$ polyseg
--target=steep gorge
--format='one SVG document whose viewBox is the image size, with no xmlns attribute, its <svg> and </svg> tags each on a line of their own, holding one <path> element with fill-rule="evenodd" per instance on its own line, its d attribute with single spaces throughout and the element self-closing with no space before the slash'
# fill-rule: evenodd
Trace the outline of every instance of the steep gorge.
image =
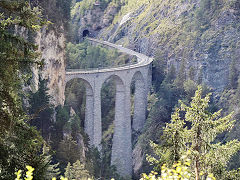
<svg viewBox="0 0 240 180">
<path fill-rule="evenodd" d="M 181 88 L 191 94 L 191 88 L 195 89 L 196 84 L 204 84 L 208 86 L 215 95 L 214 102 L 222 104 L 223 99 L 229 98 L 221 94 L 225 90 L 232 87 L 231 83 L 233 64 L 235 69 L 234 79 L 238 79 L 238 73 L 240 69 L 240 3 L 236 0 L 183 0 L 185 1 L 171 0 L 167 1 L 161 0 L 156 0 L 96 1 L 84 1 L 84 0 L 75 4 L 72 13 L 72 21 L 76 30 L 75 33 L 77 40 L 81 42 L 84 30 L 88 30 L 90 36 L 116 43 L 137 51 L 146 54 L 155 58 L 153 73 L 155 93 L 159 99 L 154 106 L 150 103 L 151 109 L 149 113 L 149 119 L 143 134 L 134 148 L 134 173 L 139 174 L 145 167 L 145 153 L 150 150 L 141 144 L 148 143 L 149 139 L 157 141 L 159 134 L 152 131 L 157 131 L 161 132 L 161 126 L 170 119 L 170 115 L 177 100 L 184 97 L 181 90 L 178 94 L 173 88 L 174 99 L 168 91 L 162 84 L 161 76 L 174 77 L 179 76 L 178 80 L 183 81 L 176 83 Z M 169 96 L 168 101 L 173 101 L 165 107 L 163 103 L 165 101 L 163 96 Z M 231 109 L 237 109 L 238 105 L 234 105 Z M 235 111 L 236 117 L 239 112 Z M 225 108 L 225 112 L 230 111 Z M 229 91 L 227 95 L 232 94 Z M 170 89 L 173 87 L 168 85 Z"/>
<path fill-rule="evenodd" d="M 221 0 L 212 1 L 208 0 L 194 0 L 179 1 L 175 0 L 167 1 L 151 1 L 144 0 L 140 1 L 108 1 L 109 4 L 104 9 L 95 4 L 90 8 L 81 13 L 74 9 L 75 13 L 73 19 L 78 22 L 78 37 L 81 38 L 83 29 L 89 29 L 93 36 L 121 44 L 151 56 L 158 56 L 166 62 L 168 71 L 173 64 L 178 72 L 182 62 L 185 61 L 186 69 L 194 68 L 194 78 L 196 81 L 199 76 L 203 75 L 202 81 L 215 90 L 222 91 L 228 84 L 229 66 L 234 58 L 239 60 L 239 7 L 239 3 L 234 0 L 229 1 Z M 107 18 L 109 23 L 103 23 L 106 16 L 112 18 Z M 235 66 L 239 67 L 238 62 Z"/>
<path fill-rule="evenodd" d="M 50 102 L 56 106 L 64 104 L 65 96 L 64 98 L 65 84 L 65 78 L 66 58 L 65 53 L 68 31 L 68 21 L 70 17 L 70 8 L 71 0 L 55 0 L 51 1 L 45 0 L 47 1 L 33 1 L 34 4 L 40 6 L 43 12 L 43 18 L 47 19 L 50 23 L 47 27 L 43 27 L 34 37 L 35 42 L 38 47 L 38 51 L 41 53 L 41 57 L 44 61 L 44 65 L 42 71 L 37 68 L 33 68 L 33 83 L 34 91 L 38 90 L 38 83 L 39 77 L 48 80 L 47 86 L 49 90 L 48 93 L 52 98 Z"/>
<path fill-rule="evenodd" d="M 238 93 L 236 85 L 230 89 L 229 93 L 222 97 L 221 93 L 231 85 L 231 73 L 233 65 L 235 73 L 233 78 L 235 85 L 238 78 L 240 67 L 240 44 L 239 3 L 235 0 L 216 0 L 212 1 L 208 0 L 187 0 L 183 1 L 173 0 L 166 1 L 162 0 L 113 0 L 91 1 L 83 0 L 76 3 L 72 10 L 72 32 L 64 25 L 69 19 L 64 11 L 71 8 L 63 7 L 71 1 L 57 0 L 52 2 L 46 1 L 40 3 L 44 10 L 44 14 L 49 20 L 53 22 L 48 29 L 44 28 L 34 37 L 35 41 L 39 48 L 45 63 L 43 70 L 34 69 L 33 83 L 34 91 L 38 89 L 39 73 L 41 78 L 48 80 L 48 93 L 52 97 L 51 101 L 55 107 L 59 105 L 64 105 L 65 98 L 64 94 L 66 60 L 65 51 L 66 47 L 65 44 L 67 34 L 70 34 L 70 39 L 76 43 L 82 42 L 86 35 L 120 44 L 133 50 L 146 54 L 155 58 L 153 73 L 153 85 L 152 94 L 149 98 L 148 119 L 144 129 L 134 139 L 134 172 L 137 178 L 141 172 L 149 170 L 149 165 L 145 165 L 145 156 L 146 152 L 151 152 L 148 146 L 149 140 L 159 142 L 159 136 L 161 133 L 161 127 L 170 120 L 170 115 L 178 100 L 185 98 L 186 101 L 190 99 L 193 91 L 197 84 L 204 84 L 210 87 L 216 96 L 215 100 L 221 104 L 227 98 L 236 98 L 233 95 Z M 58 116 L 64 116 L 71 111 L 72 115 L 64 120 L 63 128 L 60 137 L 67 135 L 77 133 L 72 131 L 74 125 L 77 125 L 78 134 L 81 130 L 79 123 L 82 126 L 83 117 L 72 110 L 63 110 L 59 112 Z M 107 114 L 108 125 L 104 124 L 106 132 L 105 134 L 107 141 L 111 141 L 112 131 L 112 121 L 113 113 L 111 109 Z M 74 104 L 73 100 L 78 96 L 73 96 L 67 100 L 77 109 L 84 108 L 81 103 Z M 83 142 L 86 138 L 80 137 L 78 145 L 84 149 L 86 148 Z M 84 48 L 84 44 L 79 44 L 78 49 L 80 53 Z M 238 101 L 230 109 L 238 109 Z M 83 90 L 82 85 L 74 87 L 77 92 L 79 87 Z M 123 61 L 129 61 L 129 59 L 122 58 Z M 89 56 L 87 56 L 82 59 L 88 60 Z M 94 66 L 99 66 L 96 61 Z M 104 92 L 103 97 L 109 92 Z M 68 44 L 70 48 L 75 46 Z M 113 104 L 113 100 L 108 104 Z M 229 111 L 226 107 L 225 112 Z M 110 153 L 107 149 L 106 153 Z M 111 51 L 106 51 L 103 54 Z M 81 95 L 85 93 L 80 92 Z"/>
</svg>

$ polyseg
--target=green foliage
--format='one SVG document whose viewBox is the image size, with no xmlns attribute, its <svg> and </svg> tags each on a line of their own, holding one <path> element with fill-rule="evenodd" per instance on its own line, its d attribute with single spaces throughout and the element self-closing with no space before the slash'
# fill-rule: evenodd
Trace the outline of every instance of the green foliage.
<svg viewBox="0 0 240 180">
<path fill-rule="evenodd" d="M 196 12 L 196 16 L 197 28 L 201 27 L 200 28 L 201 32 L 202 31 L 206 30 L 209 26 L 209 13 L 211 5 L 211 0 L 201 0 L 200 2 L 200 6 L 198 10 Z"/>
<path fill-rule="evenodd" d="M 239 72 L 236 66 L 236 59 L 233 59 L 233 60 L 230 66 L 229 75 L 229 84 L 230 88 L 235 89 L 237 88 L 238 84 L 238 80 Z"/>
<path fill-rule="evenodd" d="M 102 105 L 101 109 L 102 115 L 102 119 L 104 123 L 103 126 L 103 132 L 107 131 L 108 130 L 110 125 L 113 124 L 114 115 L 115 109 L 115 97 L 116 89 L 114 80 L 111 79 L 110 81 L 104 83 L 101 90 L 101 101 Z M 103 140 L 105 140 L 104 138 Z M 110 141 L 109 143 L 111 143 Z M 111 137 L 111 134 L 110 135 Z"/>
<path fill-rule="evenodd" d="M 65 107 L 58 106 L 56 109 L 56 121 L 53 126 L 54 126 L 54 128 L 51 133 L 52 135 L 51 139 L 52 141 L 52 147 L 55 151 L 56 150 L 59 143 L 63 138 L 63 129 L 66 123 L 69 121 L 70 117 L 69 112 L 69 108 Z"/>
<path fill-rule="evenodd" d="M 34 92 L 30 92 L 29 103 L 30 107 L 29 108 L 29 112 L 32 116 L 31 122 L 30 120 L 31 125 L 36 126 L 41 133 L 42 135 L 45 139 L 49 139 L 50 131 L 50 127 L 52 126 L 53 122 L 52 123 L 53 109 L 54 111 L 53 106 L 50 102 L 50 98 L 51 98 L 48 93 L 47 82 L 46 80 L 42 80 L 40 76 L 39 83 L 39 87 L 37 91 L 38 92 L 32 93 Z"/>
<path fill-rule="evenodd" d="M 184 85 L 184 89 L 186 93 L 186 94 L 185 96 L 188 101 L 192 100 L 191 99 L 191 97 L 193 97 L 195 92 L 197 89 L 197 85 L 194 81 L 190 80 L 188 80 L 184 82 L 183 87 Z"/>
<path fill-rule="evenodd" d="M 165 58 L 164 57 L 164 53 L 163 55 L 161 51 L 158 51 L 155 56 L 154 58 L 153 67 L 153 81 L 156 88 L 159 84 L 161 84 L 165 77 L 166 73 L 167 66 L 167 62 Z M 169 73 L 167 74 L 170 76 L 166 78 L 170 80 L 171 80 L 171 78 L 175 79 L 175 77 L 169 77 L 171 76 L 173 75 Z M 176 73 L 174 72 L 176 71 L 172 69 L 169 71 L 175 71 L 173 72 L 170 73 Z"/>
<path fill-rule="evenodd" d="M 189 170 L 190 163 L 190 159 L 187 158 L 187 156 L 182 156 L 180 161 L 174 163 L 172 167 L 173 168 L 169 168 L 165 165 L 167 164 L 162 165 L 161 170 L 161 176 L 158 176 L 158 173 L 153 171 L 148 175 L 144 173 L 142 174 L 142 178 L 139 180 L 181 180 L 190 179 L 191 177 L 190 168 Z"/>
<path fill-rule="evenodd" d="M 234 111 L 234 119 L 236 119 L 236 123 L 234 127 L 230 132 L 227 132 L 222 136 L 219 138 L 224 139 L 224 141 L 229 140 L 238 139 L 239 141 L 239 132 L 240 120 L 239 122 L 240 117 L 240 113 L 239 108 L 238 108 L 240 104 L 239 91 L 240 89 L 239 82 L 238 80 L 238 85 L 237 89 L 228 88 L 223 92 L 222 92 L 219 100 L 217 105 L 221 108 L 222 108 L 224 113 L 228 113 L 229 112 Z M 239 152 L 231 158 L 231 160 L 228 165 L 228 169 L 230 169 L 230 170 L 239 168 L 240 166 L 238 159 L 240 158 L 240 154 Z"/>
<path fill-rule="evenodd" d="M 59 167 L 61 170 L 61 172 L 63 172 L 65 167 L 66 167 L 68 162 L 72 163 L 72 164 L 78 160 L 84 161 L 85 163 L 85 160 L 87 164 L 91 162 L 91 158 L 87 159 L 85 157 L 88 152 L 88 140 L 86 135 L 83 131 L 83 129 L 81 123 L 82 122 L 79 117 L 74 111 L 73 108 L 69 108 L 68 106 L 58 106 L 56 109 L 56 120 L 53 124 L 50 141 L 51 139 L 51 145 L 52 149 L 57 153 L 54 156 L 54 160 L 58 162 L 59 162 Z"/>
<path fill-rule="evenodd" d="M 22 173 L 22 170 L 17 170 L 19 171 L 15 172 L 15 175 L 18 176 L 14 179 L 17 180 L 23 180 L 19 178 L 24 177 L 24 180 L 31 180 L 35 177 L 36 179 L 36 175 L 33 175 L 33 171 L 35 170 L 34 168 L 28 165 L 26 167 L 27 170 L 25 174 Z M 68 179 L 61 176 L 60 179 L 61 180 L 68 180 Z M 54 177 L 52 177 L 52 180 L 56 180 L 56 178 Z"/>
<path fill-rule="evenodd" d="M 107 7 L 107 5 L 113 0 L 97 0 L 99 1 L 93 0 L 83 0 L 79 2 L 77 2 L 75 3 L 71 11 L 71 15 L 73 19 L 74 17 L 75 16 L 84 15 L 84 13 L 88 10 L 92 9 L 93 8 L 95 4 L 99 4 L 98 3 L 95 2 L 99 2 L 100 7 L 103 9 Z M 78 21 L 78 19 L 75 20 Z"/>
<path fill-rule="evenodd" d="M 186 80 L 186 68 L 185 64 L 186 62 L 187 61 L 183 60 L 182 59 L 179 71 L 177 76 L 175 80 L 175 83 L 177 87 L 182 88 L 183 88 L 184 81 Z"/>
<path fill-rule="evenodd" d="M 82 0 L 84 1 L 77 2 L 74 6 L 71 12 L 72 19 L 74 15 L 75 16 L 79 14 L 78 13 L 81 15 L 82 15 L 86 12 L 85 11 L 92 8 L 95 2 L 95 0 L 90 0 L 86 1 L 88 0 Z"/>
<path fill-rule="evenodd" d="M 64 26 L 65 33 L 68 28 L 68 24 L 70 20 L 71 1 L 72 0 L 44 0 L 35 2 L 38 6 L 40 6 L 43 12 L 44 18 L 45 18 L 52 22 L 48 28 L 54 29 L 55 32 L 60 32 L 61 34 L 63 29 L 62 26 Z"/>
<path fill-rule="evenodd" d="M 167 72 L 166 81 L 169 83 L 173 83 L 174 79 L 175 81 L 176 75 L 176 70 L 174 65 L 172 64 L 168 73 Z"/>
<path fill-rule="evenodd" d="M 69 179 L 72 179 L 73 177 L 72 168 L 71 163 L 68 162 L 67 167 L 66 166 L 64 176 Z"/>
<path fill-rule="evenodd" d="M 70 136 L 66 136 L 59 144 L 57 153 L 59 162 L 60 162 L 62 166 L 66 166 L 67 164 L 67 162 L 73 163 L 77 161 L 81 156 L 80 152 L 81 152 L 79 147 L 78 146 L 77 142 Z"/>
<path fill-rule="evenodd" d="M 201 68 L 199 72 L 197 82 L 198 84 L 202 84 L 203 78 L 203 69 Z"/>
<path fill-rule="evenodd" d="M 52 179 L 50 178 L 55 177 L 59 175 L 60 173 L 60 169 L 58 167 L 59 163 L 55 164 L 53 164 L 53 159 L 50 153 L 50 147 L 49 147 L 45 144 L 44 143 L 41 156 L 43 160 L 45 163 L 43 167 L 42 166 L 42 170 L 44 174 L 44 178 L 47 179 Z M 35 175 L 36 177 L 36 174 Z"/>
<path fill-rule="evenodd" d="M 1 107 L 0 111 L 1 115 L 1 123 L 4 128 L 8 129 L 9 125 L 14 118 L 19 116 L 22 112 L 20 100 L 21 86 L 29 75 L 27 72 L 30 72 L 30 68 L 33 63 L 37 63 L 34 59 L 39 55 L 35 52 L 36 46 L 30 43 L 22 37 L 14 35 L 13 28 L 16 25 L 34 31 L 38 30 L 43 23 L 41 20 L 41 13 L 38 8 L 31 8 L 29 4 L 24 2 L 8 1 L 0 1 L 0 8 L 4 12 L 0 14 L 0 60 L 0 97 Z M 2 130 L 1 133 L 5 133 Z"/>
<path fill-rule="evenodd" d="M 200 173 L 205 175 L 213 173 L 216 178 L 221 179 L 227 178 L 231 172 L 227 172 L 226 167 L 230 159 L 236 152 L 240 150 L 240 142 L 236 140 L 229 141 L 225 143 L 217 142 L 215 141 L 217 136 L 222 133 L 229 130 L 233 127 L 234 121 L 232 121 L 232 113 L 224 117 L 221 117 L 221 110 L 214 113 L 213 114 L 207 111 L 209 107 L 210 93 L 205 98 L 201 99 L 202 92 L 202 88 L 198 87 L 189 107 L 181 102 L 181 109 L 177 108 L 172 116 L 171 122 L 166 124 L 163 132 L 161 145 L 151 144 L 155 152 L 160 158 L 159 160 L 151 157 L 149 157 L 150 162 L 156 164 L 156 170 L 160 171 L 161 165 L 165 163 L 170 166 L 182 156 L 185 152 L 189 151 L 192 153 L 188 156 L 191 160 L 191 171 L 198 180 Z"/>
<path fill-rule="evenodd" d="M 136 61 L 134 57 L 129 57 L 129 56 L 122 53 L 120 53 L 116 50 L 114 49 L 110 49 L 99 46 L 93 46 L 91 45 L 86 41 L 83 42 L 78 44 L 67 43 L 67 55 L 66 53 L 67 58 L 67 68 L 72 69 L 77 69 L 96 68 L 111 67 L 115 65 L 121 65 Z"/>
<path fill-rule="evenodd" d="M 180 160 L 179 161 L 174 163 L 171 168 L 168 168 L 165 163 L 161 168 L 161 176 L 158 176 L 158 173 L 153 171 L 148 175 L 145 173 L 142 174 L 142 178 L 139 180 L 185 180 L 196 179 L 192 176 L 190 168 L 191 160 L 187 158 L 188 152 L 187 155 L 182 156 Z M 207 176 L 203 174 L 200 175 L 200 179 L 215 180 L 217 180 L 216 179 L 211 172 L 210 174 L 207 175 Z"/>
<path fill-rule="evenodd" d="M 84 164 L 82 163 L 78 160 L 72 165 L 72 167 L 70 163 L 68 163 L 67 167 L 66 167 L 64 175 L 65 175 L 65 179 L 66 178 L 69 180 L 79 179 L 83 180 L 87 180 L 91 178 L 90 174 L 89 173 L 85 168 Z"/>
<path fill-rule="evenodd" d="M 77 113 L 81 120 L 84 120 L 85 118 L 85 110 L 86 96 L 86 91 L 84 82 L 78 79 L 75 79 L 73 80 L 67 84 L 65 91 L 66 102 L 66 106 L 67 105 L 74 109 L 73 110 Z"/>
<path fill-rule="evenodd" d="M 195 69 L 192 65 L 189 70 L 189 72 L 188 76 L 190 80 L 194 81 L 195 79 Z"/>
<path fill-rule="evenodd" d="M 39 155 L 43 141 L 43 140 L 37 131 L 28 124 L 29 117 L 27 117 L 22 108 L 21 97 L 25 96 L 22 90 L 22 86 L 24 86 L 31 75 L 31 66 L 34 64 L 41 65 L 42 63 L 36 60 L 39 54 L 36 51 L 37 47 L 18 33 L 15 28 L 17 26 L 26 30 L 35 32 L 40 29 L 42 25 L 46 24 L 46 22 L 42 20 L 42 15 L 39 8 L 31 6 L 28 2 L 22 1 L 16 1 L 2 0 L 0 3 L 0 80 L 0 155 L 0 179 L 13 179 L 15 175 L 14 176 L 15 169 L 23 169 L 27 164 L 31 164 L 35 168 L 38 173 L 37 178 L 42 180 L 44 175 L 40 168 L 44 163 Z"/>
</svg>

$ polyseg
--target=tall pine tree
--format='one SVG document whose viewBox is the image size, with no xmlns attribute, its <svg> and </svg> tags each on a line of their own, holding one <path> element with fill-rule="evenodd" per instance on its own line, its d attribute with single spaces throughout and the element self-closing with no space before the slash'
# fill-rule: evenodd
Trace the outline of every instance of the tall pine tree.
<svg viewBox="0 0 240 180">
<path fill-rule="evenodd" d="M 0 3 L 0 77 L 0 179 L 15 179 L 15 169 L 24 169 L 26 165 L 32 165 L 36 170 L 36 172 L 41 172 L 40 168 L 42 160 L 39 156 L 39 154 L 43 140 L 36 130 L 29 126 L 28 121 L 29 119 L 23 111 L 21 100 L 21 96 L 23 96 L 22 87 L 27 81 L 30 73 L 32 64 L 36 64 L 41 65 L 41 63 L 36 60 L 38 56 L 36 49 L 37 47 L 16 32 L 16 27 L 31 31 L 38 31 L 45 22 L 42 19 L 41 11 L 37 8 L 31 6 L 27 1 L 1 0 Z M 43 174 L 41 174 L 35 179 L 41 179 Z"/>
<path fill-rule="evenodd" d="M 189 106 L 188 106 L 181 102 L 181 108 L 176 109 L 176 110 L 172 116 L 171 122 L 166 124 L 163 132 L 161 145 L 152 144 L 155 152 L 159 157 L 161 159 L 156 159 L 152 157 L 149 157 L 149 161 L 156 164 L 156 169 L 160 171 L 160 167 L 165 163 L 171 167 L 173 163 L 179 160 L 182 155 L 186 154 L 187 150 L 191 152 L 189 156 L 191 160 L 191 168 L 196 180 L 200 179 L 200 175 L 207 177 L 208 174 L 213 173 L 217 179 L 227 179 L 237 173 L 227 171 L 227 164 L 233 155 L 240 150 L 240 143 L 238 140 L 234 140 L 222 143 L 216 141 L 216 137 L 220 134 L 231 129 L 235 123 L 232 119 L 232 114 L 221 118 L 221 110 L 214 113 L 213 114 L 208 111 L 210 97 L 210 93 L 204 98 L 201 97 L 203 88 L 199 87 L 198 88 Z"/>
<path fill-rule="evenodd" d="M 32 117 L 31 124 L 32 125 L 36 126 L 38 128 L 45 140 L 48 140 L 50 136 L 50 129 L 53 123 L 52 120 L 53 113 L 54 111 L 53 106 L 50 102 L 50 96 L 48 93 L 47 82 L 48 81 L 40 78 L 39 81 L 39 87 L 38 91 L 34 93 L 30 93 L 30 96 L 29 101 L 30 107 L 29 111 Z"/>
</svg>

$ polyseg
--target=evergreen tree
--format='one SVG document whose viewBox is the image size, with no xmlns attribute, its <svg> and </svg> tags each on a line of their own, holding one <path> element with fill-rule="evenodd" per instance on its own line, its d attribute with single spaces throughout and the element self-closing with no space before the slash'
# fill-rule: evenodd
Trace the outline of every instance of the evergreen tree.
<svg viewBox="0 0 240 180">
<path fill-rule="evenodd" d="M 237 88 L 238 84 L 238 79 L 239 73 L 237 68 L 236 67 L 236 61 L 237 60 L 233 59 L 231 65 L 230 64 L 229 77 L 229 84 L 230 88 L 235 89 Z"/>
<path fill-rule="evenodd" d="M 167 123 L 164 129 L 162 139 L 163 140 L 161 145 L 152 144 L 155 152 L 160 158 L 160 160 L 150 157 L 148 158 L 151 163 L 156 163 L 156 169 L 160 171 L 160 167 L 163 163 L 167 163 L 171 167 L 173 163 L 179 160 L 180 156 L 184 155 L 187 151 L 191 151 L 189 157 L 191 160 L 191 169 L 196 179 L 198 180 L 200 175 L 206 176 L 212 172 L 217 179 L 226 179 L 234 174 L 226 170 L 227 164 L 232 156 L 238 151 L 240 150 L 240 142 L 236 140 L 229 141 L 225 143 L 216 142 L 217 135 L 229 130 L 233 127 L 234 123 L 232 120 L 232 114 L 221 118 L 221 110 L 214 113 L 213 114 L 207 111 L 209 106 L 210 94 L 208 94 L 205 98 L 201 99 L 202 92 L 202 88 L 199 86 L 189 106 L 186 105 L 181 102 L 181 108 L 176 110 L 172 116 L 171 122 Z"/>
<path fill-rule="evenodd" d="M 239 101 L 240 99 L 240 77 L 238 80 L 238 84 L 235 95 L 235 100 Z"/>
<path fill-rule="evenodd" d="M 36 60 L 39 54 L 36 51 L 36 46 L 17 33 L 16 27 L 35 32 L 39 30 L 41 26 L 46 23 L 40 18 L 42 17 L 41 12 L 38 8 L 31 6 L 27 1 L 1 0 L 0 3 L 0 77 L 0 179 L 15 179 L 15 169 L 24 169 L 26 165 L 32 165 L 36 170 L 36 172 L 41 172 L 42 160 L 39 156 L 43 140 L 37 131 L 33 128 L 29 126 L 28 121 L 29 119 L 24 112 L 22 107 L 21 98 L 25 96 L 22 90 L 22 88 L 29 78 L 31 74 L 31 68 L 32 64 L 36 64 L 41 65 L 42 63 Z M 39 174 L 35 179 L 44 179 L 43 174 Z"/>
<path fill-rule="evenodd" d="M 165 53 L 159 50 L 156 54 L 154 58 L 156 60 L 153 63 L 153 80 L 155 88 L 158 87 L 159 83 L 160 85 L 164 79 L 166 75 L 167 64 L 166 55 Z M 158 90 L 157 88 L 156 90 Z"/>
<path fill-rule="evenodd" d="M 68 162 L 67 167 L 65 169 L 65 173 L 64 174 L 65 178 L 67 178 L 69 180 L 73 179 L 73 176 L 71 163 Z"/>
<path fill-rule="evenodd" d="M 67 180 L 72 180 L 76 179 L 81 180 L 86 180 L 91 177 L 89 173 L 85 168 L 84 164 L 79 161 L 81 160 L 77 160 L 71 167 L 71 163 L 68 163 L 67 167 L 65 168 L 65 172 L 64 174 L 65 178 L 69 179 Z"/>
<path fill-rule="evenodd" d="M 193 97 L 195 92 L 197 89 L 197 84 L 193 81 L 189 79 L 190 80 L 185 81 L 184 83 L 184 87 L 185 95 L 186 99 L 190 102 L 192 97 Z"/>
<path fill-rule="evenodd" d="M 52 139 L 53 143 L 54 143 L 58 144 L 63 138 L 63 128 L 65 124 L 69 121 L 70 117 L 69 112 L 69 108 L 65 107 L 67 106 L 61 107 L 63 106 L 58 106 L 56 109 L 56 121 L 53 126 L 54 126 L 54 128 L 52 134 Z M 57 147 L 57 145 L 53 146 L 56 147 Z"/>
<path fill-rule="evenodd" d="M 201 66 L 200 72 L 199 70 L 197 82 L 199 85 L 202 84 L 203 80 L 203 70 Z"/>
<path fill-rule="evenodd" d="M 40 78 L 39 81 L 39 88 L 37 92 L 33 93 L 30 94 L 29 105 L 30 103 L 30 107 L 29 111 L 31 115 L 32 113 L 33 119 L 31 120 L 31 124 L 35 126 L 39 129 L 42 134 L 42 135 L 47 141 L 49 139 L 50 131 L 50 129 L 53 123 L 52 121 L 53 111 L 54 113 L 53 106 L 50 102 L 50 96 L 47 91 L 48 91 L 47 84 L 47 80 L 44 80 Z"/>
<path fill-rule="evenodd" d="M 68 135 L 59 143 L 58 150 L 57 154 L 58 158 L 62 165 L 66 166 L 67 161 L 68 162 L 73 163 L 77 161 L 81 157 L 80 150 L 78 147 L 77 142 L 73 140 L 73 139 L 71 135 Z"/>
<path fill-rule="evenodd" d="M 191 66 L 189 70 L 189 74 L 188 75 L 190 80 L 194 81 L 195 77 L 195 68 Z"/>
<path fill-rule="evenodd" d="M 176 86 L 179 88 L 183 89 L 183 83 L 185 82 L 186 78 L 186 73 L 185 60 L 182 60 L 181 63 L 179 71 L 175 81 Z"/>
<path fill-rule="evenodd" d="M 81 160 L 77 160 L 74 164 L 73 162 L 72 171 L 73 176 L 75 179 L 88 180 L 86 179 L 90 178 L 89 172 L 86 170 L 84 164 L 79 161 Z"/>
<path fill-rule="evenodd" d="M 176 70 L 174 65 L 172 64 L 168 73 L 167 72 L 166 81 L 170 83 L 171 83 L 175 80 L 176 76 Z"/>
<path fill-rule="evenodd" d="M 53 159 L 51 155 L 48 153 L 50 153 L 50 149 L 44 142 L 44 144 L 41 156 L 43 160 L 44 164 L 44 167 L 43 165 L 42 170 L 44 174 L 44 178 L 47 179 L 51 179 L 53 177 L 57 177 L 60 173 L 60 171 L 58 167 L 59 164 L 57 163 L 58 164 L 53 164 L 52 159 Z"/>
<path fill-rule="evenodd" d="M 73 115 L 70 119 L 71 132 L 72 136 L 75 140 L 77 140 L 77 136 L 79 133 L 83 133 L 83 129 L 81 127 L 81 121 L 79 117 L 77 116 L 79 115 L 74 114 L 76 115 Z"/>
</svg>

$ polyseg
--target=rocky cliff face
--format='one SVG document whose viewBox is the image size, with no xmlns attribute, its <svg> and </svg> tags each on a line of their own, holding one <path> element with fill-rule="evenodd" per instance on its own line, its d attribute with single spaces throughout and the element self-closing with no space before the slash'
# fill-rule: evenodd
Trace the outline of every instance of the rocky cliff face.
<svg viewBox="0 0 240 180">
<path fill-rule="evenodd" d="M 185 64 L 185 73 L 188 79 L 190 76 L 190 69 L 194 70 L 193 71 L 191 79 L 195 80 L 202 79 L 202 82 L 209 86 L 216 92 L 220 92 L 224 90 L 229 83 L 230 65 L 234 60 L 239 71 L 240 69 L 240 3 L 236 0 L 220 0 L 216 1 L 204 0 L 187 0 L 183 1 L 175 0 L 170 1 L 160 0 L 155 0 L 151 1 L 145 0 L 140 1 L 132 0 L 121 4 L 116 11 L 112 11 L 112 7 L 109 6 L 102 10 L 95 6 L 90 9 L 80 16 L 78 36 L 81 38 L 83 29 L 89 29 L 95 37 L 120 44 L 145 54 L 156 57 L 156 61 L 162 59 L 167 63 L 167 72 L 172 65 L 179 71 L 181 64 Z M 141 149 L 137 145 L 134 151 L 134 171 L 137 172 L 141 169 L 142 156 Z M 108 12 L 112 12 L 113 18 L 106 23 L 102 23 Z M 97 17 L 96 21 L 92 21 L 95 17 Z"/>
<path fill-rule="evenodd" d="M 159 1 L 133 1 L 122 5 L 118 13 L 118 11 L 112 11 L 112 7 L 108 7 L 100 13 L 96 13 L 98 7 L 94 7 L 83 15 L 80 19 L 87 19 L 88 26 L 84 23 L 80 23 L 80 29 L 91 27 L 90 29 L 97 38 L 102 38 L 106 40 L 122 44 L 150 56 L 155 56 L 156 53 L 160 53 L 162 58 L 166 60 L 169 69 L 172 63 L 178 71 L 181 65 L 181 62 L 185 61 L 186 69 L 186 73 L 188 76 L 188 71 L 192 66 L 195 71 L 195 81 L 199 77 L 201 72 L 203 75 L 203 82 L 217 91 L 222 91 L 228 83 L 229 67 L 233 59 L 237 59 L 237 67 L 240 63 L 239 49 L 240 45 L 239 18 L 239 4 L 236 0 L 226 1 L 220 1 L 210 2 L 209 0 L 179 1 L 173 1 L 169 2 L 161 0 Z M 104 24 L 103 21 L 105 16 L 111 11 L 113 12 L 114 20 Z M 96 16 L 102 21 L 90 21 Z M 79 36 L 83 35 L 79 32 Z"/>
<path fill-rule="evenodd" d="M 49 94 L 52 98 L 50 102 L 56 106 L 64 104 L 65 78 L 65 46 L 67 27 L 67 22 L 70 17 L 70 8 L 71 0 L 67 0 L 63 1 L 59 0 L 45 0 L 41 1 L 37 0 L 33 0 L 33 5 L 40 6 L 43 14 L 43 18 L 50 21 L 51 23 L 47 28 L 43 28 L 37 34 L 34 38 L 35 43 L 38 45 L 38 50 L 41 54 L 41 58 L 44 59 L 45 65 L 41 71 L 36 69 L 33 70 L 34 78 L 35 90 L 37 90 L 38 82 L 38 75 L 40 75 L 42 79 L 47 79 L 48 81 L 47 87 L 49 88 Z"/>
<path fill-rule="evenodd" d="M 178 71 L 184 59 L 186 66 L 186 75 L 192 66 L 195 70 L 195 81 L 200 75 L 201 69 L 203 73 L 203 82 L 217 91 L 222 91 L 228 83 L 229 66 L 234 58 L 240 60 L 237 52 L 239 48 L 239 29 L 233 26 L 239 25 L 239 16 L 237 16 L 236 11 L 231 5 L 224 3 L 215 9 L 211 5 L 207 5 L 202 1 L 196 1 L 192 3 L 185 1 L 182 3 L 173 1 L 171 5 L 163 2 L 159 3 L 158 6 L 150 5 L 145 5 L 132 13 L 132 17 L 128 22 L 117 28 L 114 37 L 110 36 L 110 39 L 122 43 L 128 39 L 128 45 L 151 56 L 155 56 L 156 52 L 161 53 L 163 58 L 167 61 L 168 67 L 170 67 L 172 63 Z M 206 15 L 204 11 L 208 11 L 209 7 L 209 11 Z M 202 18 L 206 18 L 206 23 Z M 210 18 L 209 16 L 214 16 Z"/>
<path fill-rule="evenodd" d="M 47 87 L 49 88 L 49 94 L 52 98 L 52 102 L 55 106 L 64 104 L 65 78 L 65 36 L 63 33 L 59 33 L 54 30 L 47 31 L 46 28 L 43 28 L 37 35 L 35 39 L 37 46 L 38 44 L 39 51 L 42 55 L 42 59 L 44 59 L 44 66 L 42 70 L 40 71 L 36 69 L 34 71 L 35 85 L 37 85 L 38 79 L 38 73 L 43 79 L 47 79 L 48 81 Z M 37 89 L 37 86 L 34 87 Z"/>
<path fill-rule="evenodd" d="M 119 11 L 119 7 L 117 4 L 111 3 L 106 6 L 102 6 L 101 3 L 94 3 L 90 9 L 85 10 L 83 14 L 80 13 L 81 4 L 80 3 L 79 7 L 74 10 L 76 12 L 72 19 L 73 23 L 75 23 L 78 39 L 81 40 L 84 34 L 84 30 L 88 32 L 90 36 L 96 37 L 102 29 L 103 29 L 109 26 L 112 22 L 115 16 L 118 12 Z"/>
</svg>

